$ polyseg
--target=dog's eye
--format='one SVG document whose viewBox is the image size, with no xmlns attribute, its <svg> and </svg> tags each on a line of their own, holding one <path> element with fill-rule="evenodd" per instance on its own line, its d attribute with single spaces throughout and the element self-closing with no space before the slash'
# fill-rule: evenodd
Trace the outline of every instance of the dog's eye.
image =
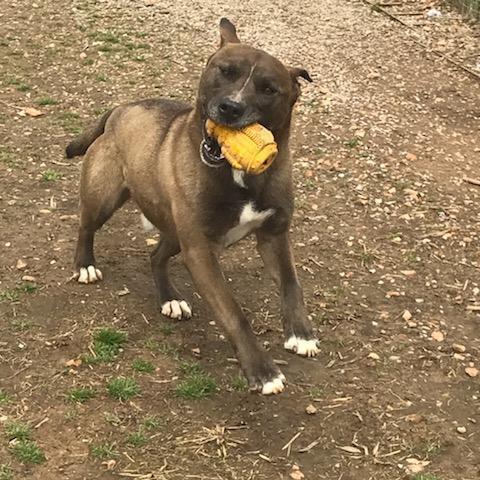
<svg viewBox="0 0 480 480">
<path fill-rule="evenodd" d="M 270 86 L 265 86 L 263 90 L 263 93 L 267 95 L 272 95 L 276 93 L 277 93 L 277 91 L 274 87 Z"/>
<path fill-rule="evenodd" d="M 236 76 L 237 73 L 236 68 L 230 65 L 220 65 L 219 68 L 224 77 L 228 78 L 232 78 Z"/>
</svg>

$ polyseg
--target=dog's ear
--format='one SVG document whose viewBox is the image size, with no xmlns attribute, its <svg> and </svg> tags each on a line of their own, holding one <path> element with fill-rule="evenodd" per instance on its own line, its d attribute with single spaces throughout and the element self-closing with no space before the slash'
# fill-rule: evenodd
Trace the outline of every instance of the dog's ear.
<svg viewBox="0 0 480 480">
<path fill-rule="evenodd" d="M 225 44 L 230 43 L 240 43 L 240 40 L 238 39 L 235 26 L 226 18 L 222 18 L 220 22 L 220 38 L 221 36 L 220 48 L 224 46 Z"/>
<path fill-rule="evenodd" d="M 307 70 L 300 68 L 296 68 L 290 67 L 289 70 L 291 76 L 293 81 L 297 83 L 298 83 L 298 78 L 300 77 L 306 80 L 311 83 L 313 81 L 309 74 Z"/>
</svg>

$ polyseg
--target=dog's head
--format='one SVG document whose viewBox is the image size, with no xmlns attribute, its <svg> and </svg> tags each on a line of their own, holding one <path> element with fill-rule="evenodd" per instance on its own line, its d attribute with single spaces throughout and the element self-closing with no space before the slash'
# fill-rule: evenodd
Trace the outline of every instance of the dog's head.
<svg viewBox="0 0 480 480">
<path fill-rule="evenodd" d="M 225 18 L 220 21 L 221 44 L 219 49 L 209 59 L 200 81 L 198 100 L 203 122 L 208 118 L 215 122 L 236 129 L 258 122 L 273 132 L 278 132 L 289 123 L 293 106 L 300 93 L 299 77 L 312 81 L 307 71 L 300 68 L 288 68 L 275 58 L 263 51 L 241 43 L 237 36 L 235 26 Z"/>
</svg>

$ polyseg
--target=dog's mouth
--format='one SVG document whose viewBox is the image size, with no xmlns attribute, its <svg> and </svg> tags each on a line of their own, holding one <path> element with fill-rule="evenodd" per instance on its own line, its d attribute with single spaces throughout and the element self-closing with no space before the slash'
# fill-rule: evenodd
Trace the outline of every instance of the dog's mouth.
<svg viewBox="0 0 480 480">
<path fill-rule="evenodd" d="M 222 166 L 225 164 L 226 160 L 222 153 L 221 148 L 216 139 L 210 136 L 204 132 L 204 137 L 201 143 L 200 148 L 200 155 L 203 162 L 207 165 L 211 167 L 217 168 Z"/>
</svg>

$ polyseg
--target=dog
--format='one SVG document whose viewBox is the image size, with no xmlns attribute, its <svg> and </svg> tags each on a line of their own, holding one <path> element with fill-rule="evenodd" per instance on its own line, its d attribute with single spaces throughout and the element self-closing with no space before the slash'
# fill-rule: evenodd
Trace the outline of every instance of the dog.
<svg viewBox="0 0 480 480">
<path fill-rule="evenodd" d="M 184 261 L 202 298 L 208 303 L 218 323 L 222 325 L 239 361 L 251 389 L 266 395 L 284 391 L 286 379 L 267 352 L 259 346 L 249 323 L 226 283 L 217 257 L 220 251 L 254 232 L 259 253 L 280 291 L 285 348 L 302 356 L 314 356 L 319 352 L 318 343 L 306 314 L 302 290 L 297 275 L 288 233 L 293 211 L 293 194 L 289 139 L 292 111 L 300 92 L 300 78 L 312 81 L 307 71 L 301 68 L 288 68 L 270 54 L 240 42 L 234 25 L 225 18 L 220 21 L 220 47 L 208 60 L 200 79 L 195 106 L 165 99 L 149 99 L 119 106 L 107 112 L 89 129 L 67 146 L 67 158 L 84 155 L 80 188 L 80 223 L 75 258 L 76 277 L 79 283 L 93 283 L 103 279 L 94 257 L 94 234 L 129 198 L 134 201 L 146 219 L 161 232 L 161 239 L 151 255 L 152 270 L 162 314 L 175 319 L 190 318 L 191 306 L 183 299 L 170 280 L 168 266 L 171 257 L 181 252 Z M 225 160 L 217 142 L 206 134 L 205 124 L 207 119 L 234 129 L 239 129 L 258 122 L 272 132 L 278 147 L 278 156 L 269 169 L 256 176 L 232 168 Z"/>
</svg>

